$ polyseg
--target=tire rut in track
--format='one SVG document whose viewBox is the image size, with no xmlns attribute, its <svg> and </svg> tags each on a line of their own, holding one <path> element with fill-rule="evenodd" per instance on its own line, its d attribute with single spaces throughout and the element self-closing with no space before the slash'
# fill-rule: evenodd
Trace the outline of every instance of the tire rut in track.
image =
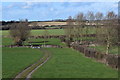
<svg viewBox="0 0 120 80">
<path fill-rule="evenodd" d="M 40 49 L 44 54 L 44 56 L 39 60 L 35 63 L 25 69 L 16 76 L 13 80 L 22 80 L 20 79 L 25 80 L 30 80 L 31 79 L 31 75 L 40 67 L 50 59 L 51 55 L 51 53 L 46 50 L 43 48 L 44 49 Z"/>
</svg>

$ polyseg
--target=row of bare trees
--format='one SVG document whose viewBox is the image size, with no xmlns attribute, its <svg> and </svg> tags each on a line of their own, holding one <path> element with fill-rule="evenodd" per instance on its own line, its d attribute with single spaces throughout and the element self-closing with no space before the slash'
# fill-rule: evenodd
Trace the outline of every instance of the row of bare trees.
<svg viewBox="0 0 120 80">
<path fill-rule="evenodd" d="M 103 13 L 99 12 L 98 11 L 95 15 L 92 11 L 90 11 L 86 14 L 82 13 L 77 14 L 73 19 L 70 15 L 68 18 L 67 23 L 67 28 L 66 26 L 65 31 L 67 36 L 67 40 L 69 41 L 73 41 L 78 43 L 79 44 L 83 44 L 83 38 L 82 36 L 86 34 L 87 35 L 92 33 L 92 30 L 95 35 L 96 33 L 96 37 L 95 42 L 97 42 L 97 44 L 106 46 L 106 54 L 110 53 L 109 52 L 109 50 L 111 46 L 115 46 L 118 42 L 118 28 L 119 28 L 117 15 L 113 12 L 114 11 L 108 12 L 104 17 Z M 86 41 L 87 39 L 89 37 L 86 37 Z"/>
</svg>

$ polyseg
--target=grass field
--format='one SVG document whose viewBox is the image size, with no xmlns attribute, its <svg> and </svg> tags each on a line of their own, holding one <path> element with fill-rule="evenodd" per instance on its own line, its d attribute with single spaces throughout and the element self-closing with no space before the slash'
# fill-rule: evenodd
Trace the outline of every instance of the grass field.
<svg viewBox="0 0 120 80">
<path fill-rule="evenodd" d="M 35 43 L 30 43 L 33 45 L 45 45 L 43 44 L 52 45 L 57 45 L 65 47 L 66 45 L 63 43 L 61 43 L 60 39 L 55 38 L 47 39 L 46 40 L 44 39 L 40 39 L 42 38 L 37 39 L 31 38 L 33 39 L 28 39 L 25 43 L 24 41 L 24 45 L 28 45 L 31 44 L 27 42 L 37 42 Z M 2 45 L 9 45 L 14 44 L 11 38 L 5 37 L 3 37 L 2 40 Z M 97 47 L 92 46 L 89 48 L 95 48 L 97 51 L 104 52 L 105 54 L 106 48 L 105 46 L 95 46 Z M 118 46 L 114 46 L 116 47 L 113 47 L 108 51 L 112 54 L 119 54 L 118 51 Z M 87 41 L 91 41 L 95 40 L 95 38 L 89 37 L 88 36 Z M 83 39 L 84 40 L 86 40 L 85 36 Z M 46 41 L 48 41 L 44 43 L 44 40 Z M 80 38 L 79 39 L 80 41 Z"/>
<path fill-rule="evenodd" d="M 95 48 L 97 51 L 105 53 L 106 51 L 106 47 L 104 46 L 99 46 L 101 45 L 97 46 L 92 46 L 89 48 Z M 118 46 L 114 46 L 109 49 L 109 53 L 114 54 L 120 54 L 118 51 L 119 47 Z"/>
<path fill-rule="evenodd" d="M 9 45 L 14 44 L 12 38 L 6 37 L 2 37 L 2 45 Z"/>
<path fill-rule="evenodd" d="M 60 39 L 56 38 L 46 39 L 40 39 L 42 38 L 37 39 L 31 38 L 33 39 L 29 39 L 23 43 L 25 44 L 23 45 L 27 45 L 31 44 L 27 42 L 37 42 L 35 43 L 30 43 L 33 45 L 45 45 L 43 44 L 49 45 L 53 45 L 66 46 L 64 43 L 61 43 Z M 10 45 L 14 44 L 12 40 L 12 38 L 4 37 L 2 39 L 2 45 Z M 44 44 L 44 40 L 48 42 L 46 42 Z"/>
<path fill-rule="evenodd" d="M 49 34 L 47 35 L 64 35 L 65 33 L 64 29 L 49 29 L 48 32 Z M 37 35 L 35 36 L 42 35 L 43 35 L 44 31 L 45 30 L 31 30 L 31 35 Z M 90 34 L 94 34 L 95 32 L 95 28 L 91 27 L 93 28 L 88 28 L 88 33 Z M 2 32 L 2 35 L 9 35 L 9 30 L 2 30 L 4 31 L 1 30 L 0 32 Z M 85 29 L 84 27 L 83 31 L 84 35 L 86 33 Z"/>
<path fill-rule="evenodd" d="M 49 34 L 47 35 L 61 35 L 65 34 L 63 29 L 52 29 L 48 30 L 48 32 Z M 44 31 L 45 30 L 32 30 L 31 33 L 31 35 L 37 35 L 35 36 L 39 35 L 43 35 Z M 3 30 L 2 33 L 2 35 L 9 35 L 9 30 Z"/>
<path fill-rule="evenodd" d="M 11 78 L 15 77 L 15 75 L 22 71 L 24 69 L 31 64 L 32 64 L 39 60 L 43 55 L 43 54 L 40 50 L 36 49 L 26 48 L 3 48 L 2 51 L 3 49 L 2 56 L 3 54 L 2 61 L 3 62 L 2 66 L 3 70 L 2 68 L 2 77 L 5 78 Z"/>
<path fill-rule="evenodd" d="M 37 42 L 39 43 L 34 43 L 35 44 L 44 44 L 44 43 L 40 43 L 39 42 L 44 41 L 49 41 L 47 42 L 45 44 L 58 45 L 64 46 L 63 45 L 65 44 L 61 43 L 60 39 L 56 38 L 46 39 L 39 38 L 39 39 L 30 38 L 32 39 L 28 39 L 24 44 L 28 44 L 28 42 Z M 12 38 L 8 37 L 2 37 L 2 45 L 10 45 L 15 43 L 13 41 Z M 86 40 L 86 37 L 83 37 L 82 40 L 92 41 L 96 39 L 93 37 L 88 37 Z M 81 38 L 78 39 L 81 40 Z M 74 40 L 76 40 L 75 38 Z"/>
<path fill-rule="evenodd" d="M 72 49 L 68 48 L 61 48 L 63 49 L 57 48 L 50 48 L 46 50 L 50 51 L 52 54 L 52 58 L 45 64 L 35 72 L 32 76 L 34 78 L 116 78 L 118 76 L 118 72 L 117 71 L 112 69 L 112 68 L 106 66 L 106 65 L 96 62 L 96 61 L 85 57 L 80 53 Z"/>
<path fill-rule="evenodd" d="M 64 43 L 61 43 L 60 39 L 56 38 L 44 39 L 38 38 L 40 39 L 33 39 L 33 38 L 28 40 L 24 43 L 25 45 L 29 44 L 31 44 L 27 42 L 37 42 L 35 43 L 30 43 L 33 45 L 36 45 L 34 44 L 39 45 L 45 45 L 43 44 L 49 45 L 53 45 L 66 46 Z M 47 42 L 44 42 L 45 41 Z"/>
<path fill-rule="evenodd" d="M 88 58 L 86 58 L 83 54 L 76 51 L 70 48 L 44 48 L 51 53 L 52 53 L 52 55 L 51 59 L 35 72 L 32 76 L 34 78 L 115 78 L 119 75 L 118 74 L 117 70 L 115 70 L 105 65 L 106 64 L 99 63 L 92 59 Z M 25 68 L 31 64 L 32 64 L 42 57 L 43 55 L 43 54 L 39 49 L 23 48 L 8 48 L 3 47 L 3 53 L 2 51 L 3 59 L 3 63 L 2 68 L 3 66 L 3 78 L 10 78 L 15 77 L 16 74 L 20 72 Z M 52 39 L 46 39 L 45 42 L 46 40 L 45 44 L 55 45 L 66 46 L 64 43 L 61 43 L 60 39 L 54 38 L 50 38 Z M 29 39 L 23 43 L 25 44 L 23 45 L 29 45 L 30 43 L 27 43 L 29 42 L 33 42 L 35 43 L 31 43 L 32 45 L 37 45 L 44 44 L 44 40 L 45 39 L 35 39 L 31 38 L 33 39 Z M 50 29 L 52 30 L 47 30 L 49 31 L 49 35 L 63 35 L 65 34 L 63 29 Z M 4 36 L 2 39 L 2 45 L 9 45 L 13 44 L 13 43 L 12 39 Z M 31 33 L 31 35 L 35 35 L 35 36 L 39 35 L 43 35 L 44 31 L 45 30 L 32 30 Z M 102 46 L 95 47 L 97 50 L 105 52 L 105 47 L 103 46 Z M 118 52 L 118 48 L 116 47 L 112 49 L 109 52 L 114 54 Z M 0 31 L 0 32 L 4 33 L 1 35 L 9 35 L 9 31 Z M 95 29 L 90 29 L 89 32 L 90 34 L 95 33 Z M 90 37 L 86 39 L 90 41 L 92 41 L 96 39 L 92 37 Z M 82 40 L 86 40 L 85 36 Z M 95 48 L 94 47 L 90 47 L 93 48 Z"/>
</svg>

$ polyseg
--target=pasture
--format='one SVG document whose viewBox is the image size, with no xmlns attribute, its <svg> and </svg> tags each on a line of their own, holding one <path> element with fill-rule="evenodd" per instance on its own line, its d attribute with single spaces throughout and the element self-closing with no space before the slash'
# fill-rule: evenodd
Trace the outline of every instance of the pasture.
<svg viewBox="0 0 120 80">
<path fill-rule="evenodd" d="M 54 38 L 47 39 L 43 39 L 39 38 L 40 39 L 31 38 L 29 39 L 22 44 L 25 45 L 31 45 L 29 44 L 34 45 L 53 45 L 66 46 L 65 43 L 61 43 L 60 39 Z M 3 37 L 2 40 L 2 45 L 13 45 L 14 43 L 12 39 L 13 38 L 7 37 Z M 33 42 L 33 43 L 32 44 L 32 42 Z"/>
<path fill-rule="evenodd" d="M 48 32 L 49 34 L 47 35 L 63 35 L 64 34 L 64 30 L 62 29 L 49 29 Z M 44 30 L 31 30 L 31 34 L 29 34 L 35 36 L 42 35 L 43 35 Z M 5 36 L 9 35 L 9 30 L 5 30 L 1 31 L 0 32 L 2 32 L 2 35 Z"/>
<path fill-rule="evenodd" d="M 65 30 L 63 29 L 48 29 L 48 33 L 50 33 L 47 35 L 65 35 Z M 31 35 L 34 36 L 43 35 L 43 34 L 45 30 L 41 29 L 37 30 L 31 30 Z M 87 34 L 92 34 L 96 33 L 95 29 L 96 30 L 94 27 L 89 27 L 88 30 Z M 10 35 L 9 32 L 9 30 L 4 30 L 2 31 L 0 31 L 1 32 L 2 32 L 2 35 L 5 36 Z M 87 28 L 83 28 L 83 34 L 86 34 L 86 33 L 85 29 Z"/>
<path fill-rule="evenodd" d="M 117 78 L 118 76 L 118 71 L 109 67 L 104 64 L 97 62 L 93 59 L 89 58 L 87 58 L 81 53 L 72 49 L 73 48 L 67 48 L 66 44 L 61 42 L 60 39 L 56 38 L 52 38 L 46 39 L 40 38 L 36 39 L 34 38 L 30 38 L 24 42 L 23 45 L 56 45 L 64 47 L 62 48 L 43 48 L 47 51 L 51 53 L 52 53 L 52 57 L 45 64 L 32 74 L 32 78 Z M 40 49 L 24 48 L 20 47 L 16 48 L 13 48 L 3 47 L 3 64 L 3 78 L 14 78 L 16 75 L 27 67 L 34 63 L 42 57 L 44 53 L 39 50 Z M 8 30 L 4 30 L 3 32 L 2 30 L 3 35 L 2 40 L 2 45 L 10 45 L 14 44 L 12 38 L 6 36 L 10 35 Z M 63 29 L 50 29 L 48 30 L 49 34 L 47 35 L 64 35 L 65 33 Z M 44 31 L 45 30 L 32 30 L 30 34 L 34 36 L 43 35 Z M 93 37 L 82 37 L 82 40 L 85 41 L 93 41 L 97 38 Z M 96 47 L 89 47 L 92 48 L 96 48 L 96 50 L 100 51 L 105 52 L 105 46 L 100 46 Z M 118 49 L 119 48 L 115 47 L 109 51 L 111 52 L 109 53 L 116 54 L 117 54 Z M 95 33 L 95 29 L 89 28 L 89 34 Z M 81 38 L 75 39 L 74 37 L 74 41 L 77 40 L 81 40 Z"/>
<path fill-rule="evenodd" d="M 97 46 L 92 46 L 89 48 L 95 48 L 96 50 L 100 52 L 105 53 L 106 49 L 106 48 L 105 44 L 104 46 L 99 45 Z M 112 54 L 120 54 L 118 50 L 119 50 L 119 47 L 117 46 L 113 46 L 111 47 L 110 48 L 109 53 Z"/>
<path fill-rule="evenodd" d="M 86 79 L 90 80 L 95 79 L 108 79 L 115 80 L 119 79 L 119 74 L 118 74 L 120 66 L 118 61 L 120 57 L 119 48 L 120 41 L 119 40 L 119 23 L 118 19 L 119 15 L 116 12 L 118 8 L 116 7 L 117 3 L 114 1 L 108 5 L 110 3 L 99 3 L 103 6 L 98 6 L 99 4 L 98 2 L 84 3 L 80 2 L 79 4 L 70 2 L 63 1 L 61 2 L 50 2 L 50 4 L 47 2 L 42 3 L 24 2 L 20 3 L 12 2 L 7 3 L 3 2 L 2 6 L 4 10 L 3 18 L 0 22 L 0 36 L 3 44 L 0 44 L 1 52 L 2 53 L 0 59 L 1 59 L 0 66 L 2 73 L 0 77 L 2 76 L 3 80 L 24 80 L 56 79 L 60 80 L 65 79 L 75 78 L 77 80 L 82 79 Z M 112 9 L 110 8 L 115 7 Z"/>
<path fill-rule="evenodd" d="M 35 38 L 31 38 L 29 39 L 22 44 L 27 45 L 31 45 L 29 44 L 34 45 L 57 45 L 65 47 L 66 46 L 65 43 L 61 43 L 60 39 L 54 38 L 44 39 L 40 38 L 36 39 Z M 14 43 L 12 39 L 13 38 L 7 37 L 3 37 L 2 40 L 2 45 L 13 45 Z M 106 49 L 106 46 L 105 45 L 103 46 L 100 45 L 96 46 L 91 46 L 88 48 L 94 48 L 98 51 L 105 53 Z M 110 48 L 109 53 L 112 54 L 119 54 L 118 51 L 119 47 L 118 46 L 114 46 Z M 88 41 L 93 41 L 96 39 L 93 37 L 86 37 L 88 38 L 84 37 L 82 39 L 84 42 L 85 40 Z M 79 40 L 82 38 L 77 39 Z M 29 43 L 30 42 L 32 43 Z"/>
<path fill-rule="evenodd" d="M 6 37 L 2 37 L 2 45 L 11 45 L 15 43 L 13 41 L 12 38 Z"/>
<path fill-rule="evenodd" d="M 2 77 L 5 78 L 14 78 L 16 75 L 27 67 L 39 60 L 43 55 L 43 54 L 40 50 L 36 49 L 26 48 L 10 48 L 4 47 L 6 48 L 2 48 L 2 52 L 3 50 L 2 54 L 3 58 L 2 56 L 2 63 L 3 61 L 2 68 Z"/>
<path fill-rule="evenodd" d="M 117 73 L 118 74 L 116 70 L 114 70 L 107 66 L 101 63 L 99 63 L 92 59 L 86 58 L 85 56 L 78 52 L 72 49 L 68 48 L 61 48 L 63 49 L 57 48 L 48 48 L 50 49 L 45 49 L 52 53 L 52 58 L 44 65 L 35 72 L 32 77 L 35 78 L 116 78 L 118 77 Z"/>
<path fill-rule="evenodd" d="M 42 39 L 41 38 L 37 39 L 31 38 L 33 39 L 29 39 L 23 44 L 26 45 L 30 45 L 28 44 L 35 45 L 53 45 L 66 46 L 65 43 L 61 43 L 60 39 L 56 38 Z M 31 43 L 30 44 L 30 42 L 31 42 Z M 32 42 L 33 42 L 33 43 L 32 44 Z"/>
</svg>

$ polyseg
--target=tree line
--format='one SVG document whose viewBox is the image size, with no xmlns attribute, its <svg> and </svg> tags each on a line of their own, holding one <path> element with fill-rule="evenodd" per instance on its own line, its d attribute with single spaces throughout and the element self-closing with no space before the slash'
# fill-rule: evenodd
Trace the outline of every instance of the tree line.
<svg viewBox="0 0 120 80">
<path fill-rule="evenodd" d="M 81 12 L 74 17 L 69 16 L 66 22 L 67 22 L 67 26 L 64 28 L 66 37 L 66 41 L 68 42 L 69 46 L 71 42 L 73 42 L 79 45 L 86 45 L 86 43 L 89 38 L 88 36 L 84 37 L 82 36 L 85 35 L 92 34 L 92 30 L 93 32 L 96 36 L 95 37 L 95 41 L 94 39 L 95 46 L 98 45 L 102 45 L 106 46 L 106 54 L 108 54 L 111 47 L 114 46 L 118 45 L 118 35 L 119 37 L 118 32 L 119 28 L 118 19 L 117 13 L 116 15 L 113 11 L 109 12 L 105 15 L 102 14 L 104 13 L 98 12 L 95 14 L 91 11 L 90 11 L 86 14 L 85 14 Z M 10 29 L 10 34 L 14 41 L 15 45 L 20 45 L 18 46 L 22 45 L 25 40 L 27 40 L 30 35 L 30 31 L 31 29 L 28 25 L 28 21 L 24 20 L 26 21 L 20 20 L 20 22 L 18 23 L 14 23 Z M 45 30 L 43 35 L 45 36 L 45 40 L 47 35 L 48 37 L 48 33 L 47 30 Z"/>
<path fill-rule="evenodd" d="M 103 45 L 106 46 L 106 54 L 108 54 L 111 47 L 114 46 L 118 45 L 118 34 L 119 26 L 118 19 L 118 15 L 116 14 L 112 11 L 109 12 L 105 15 L 102 14 L 104 13 L 98 12 L 95 14 L 91 11 L 90 11 L 86 14 L 85 14 L 81 12 L 74 17 L 69 16 L 67 22 L 67 26 L 65 28 L 65 32 L 67 37 L 66 39 L 69 45 L 70 42 L 78 43 L 76 44 L 83 45 L 85 41 L 83 41 L 83 37 L 82 35 L 92 34 L 89 32 L 94 31 L 95 36 L 96 34 L 95 41 L 94 40 L 95 44 Z M 86 41 L 87 39 L 89 37 L 86 37 Z M 92 27 L 93 25 L 94 27 L 94 28 Z"/>
</svg>

